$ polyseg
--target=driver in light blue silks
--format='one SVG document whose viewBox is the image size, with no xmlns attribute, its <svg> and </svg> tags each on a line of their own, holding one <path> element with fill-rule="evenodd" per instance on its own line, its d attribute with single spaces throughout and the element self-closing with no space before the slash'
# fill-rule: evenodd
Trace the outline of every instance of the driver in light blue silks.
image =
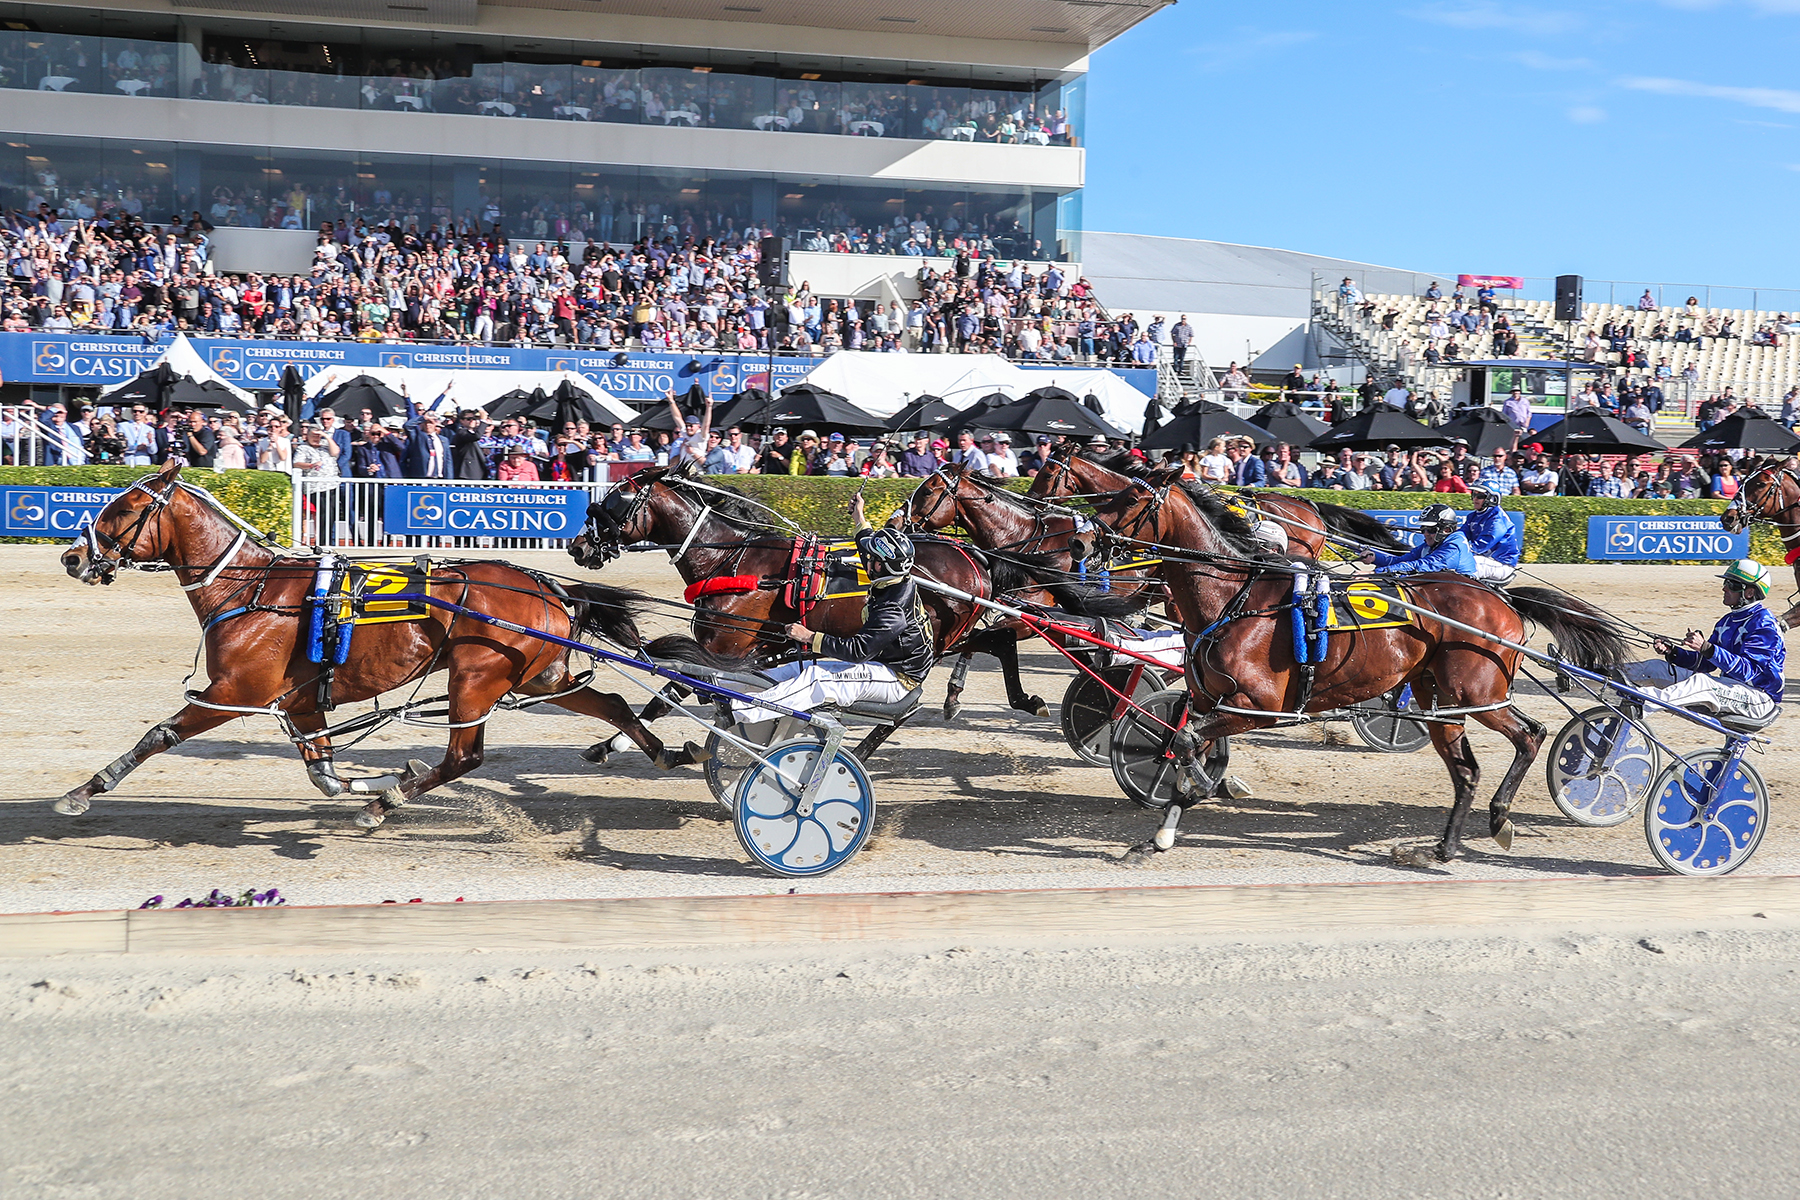
<svg viewBox="0 0 1800 1200">
<path fill-rule="evenodd" d="M 1734 563 L 1723 575 L 1723 600 L 1730 610 L 1717 623 L 1709 639 L 1692 629 L 1680 644 L 1658 637 L 1653 648 L 1673 665 L 1697 672 L 1668 687 L 1645 689 L 1666 702 L 1683 708 L 1699 708 L 1765 725 L 1775 718 L 1784 693 L 1785 646 L 1777 619 L 1761 603 L 1771 587 L 1768 567 L 1749 558 Z"/>
<path fill-rule="evenodd" d="M 1478 566 L 1468 540 L 1460 529 L 1461 523 L 1455 510 L 1444 504 L 1434 502 L 1422 511 L 1418 527 L 1423 539 L 1422 544 L 1402 554 L 1397 555 L 1376 551 L 1364 553 L 1360 558 L 1363 563 L 1374 563 L 1381 574 L 1403 574 L 1437 572 L 1455 572 L 1477 578 Z"/>
<path fill-rule="evenodd" d="M 1522 548 L 1519 528 L 1502 509 L 1497 494 L 1473 483 L 1470 487 L 1475 509 L 1463 519 L 1461 530 L 1475 558 L 1476 577 L 1482 581 L 1502 585 L 1509 584 L 1516 575 Z"/>
</svg>

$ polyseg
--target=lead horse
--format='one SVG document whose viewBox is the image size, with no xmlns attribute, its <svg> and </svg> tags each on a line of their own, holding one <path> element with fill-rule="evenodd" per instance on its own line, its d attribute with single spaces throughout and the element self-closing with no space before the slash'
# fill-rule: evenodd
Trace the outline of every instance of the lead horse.
<svg viewBox="0 0 1800 1200">
<path fill-rule="evenodd" d="M 1217 739 L 1374 699 L 1410 683 L 1426 711 L 1440 714 L 1429 725 L 1432 741 L 1452 778 L 1454 798 L 1444 835 L 1433 852 L 1439 862 L 1461 854 L 1461 831 L 1481 775 L 1461 720 L 1468 715 L 1507 737 L 1515 755 L 1490 803 L 1489 832 L 1503 849 L 1512 844 L 1511 802 L 1541 743 L 1545 729 L 1511 704 L 1511 686 L 1522 656 L 1497 642 L 1430 619 L 1430 611 L 1516 643 L 1524 641 L 1526 620 L 1545 628 L 1577 666 L 1602 671 L 1623 661 L 1627 644 L 1616 626 L 1601 610 L 1548 588 L 1513 589 L 1506 594 L 1458 574 L 1405 576 L 1406 599 L 1429 612 L 1393 626 L 1330 634 L 1323 657 L 1309 665 L 1298 661 L 1293 630 L 1296 571 L 1318 571 L 1318 566 L 1264 553 L 1249 523 L 1215 494 L 1137 482 L 1096 506 L 1096 519 L 1121 534 L 1133 549 L 1155 548 L 1164 554 L 1163 576 L 1190 643 L 1186 677 L 1190 722 L 1170 734 L 1168 744 L 1181 770 L 1176 801 L 1169 805 L 1154 838 L 1127 853 L 1131 862 L 1170 848 L 1183 811 L 1211 792 L 1216 783 L 1196 764 Z M 1426 861 L 1421 851 L 1396 854 L 1412 866 Z"/>
<path fill-rule="evenodd" d="M 1758 522 L 1768 522 L 1776 528 L 1785 552 L 1784 560 L 1793 570 L 1797 590 L 1793 604 L 1781 619 L 1790 626 L 1800 623 L 1800 458 L 1786 457 L 1768 461 L 1750 473 L 1740 484 L 1738 495 L 1721 516 L 1722 527 L 1729 533 L 1743 532 Z"/>
<path fill-rule="evenodd" d="M 433 609 L 420 619 L 356 626 L 346 661 L 331 671 L 328 703 L 319 684 L 327 668 L 310 660 L 303 619 L 320 560 L 287 554 L 255 537 L 204 491 L 181 480 L 177 459 L 114 498 L 60 558 L 69 576 L 91 585 L 110 583 L 125 566 L 158 562 L 174 570 L 201 626 L 210 683 L 176 713 L 152 728 L 133 749 L 55 802 L 56 812 L 77 816 L 149 758 L 245 713 L 267 713 L 283 721 L 307 765 L 308 777 L 329 798 L 348 789 L 336 773 L 326 726 L 330 703 L 364 701 L 447 670 L 449 741 L 437 767 L 412 768 L 382 789 L 357 815 L 357 824 L 372 829 L 395 807 L 478 767 L 484 758 L 485 717 L 511 691 L 616 725 L 665 770 L 696 761 L 697 746 L 672 754 L 642 725 L 621 697 L 596 692 L 570 673 L 564 648 Z M 558 585 L 541 576 L 496 561 L 436 565 L 423 587 L 489 615 L 566 638 L 591 629 L 633 649 L 640 643 L 633 614 L 639 594 L 597 585 Z M 649 649 L 680 653 L 678 645 L 651 643 Z"/>
</svg>

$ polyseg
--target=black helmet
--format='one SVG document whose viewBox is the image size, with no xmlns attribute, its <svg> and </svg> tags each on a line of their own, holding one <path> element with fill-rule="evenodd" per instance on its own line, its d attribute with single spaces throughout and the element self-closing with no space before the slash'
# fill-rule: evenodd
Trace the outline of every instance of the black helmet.
<svg viewBox="0 0 1800 1200">
<path fill-rule="evenodd" d="M 866 530 L 856 536 L 856 543 L 866 570 L 872 575 L 905 576 L 911 572 L 915 559 L 914 547 L 909 537 L 901 530 L 885 527 Z"/>
<path fill-rule="evenodd" d="M 1421 532 L 1431 529 L 1435 529 L 1444 534 L 1455 532 L 1460 528 L 1461 520 L 1456 511 L 1448 505 L 1440 503 L 1434 503 L 1427 506 L 1421 513 L 1419 521 L 1419 528 Z"/>
</svg>

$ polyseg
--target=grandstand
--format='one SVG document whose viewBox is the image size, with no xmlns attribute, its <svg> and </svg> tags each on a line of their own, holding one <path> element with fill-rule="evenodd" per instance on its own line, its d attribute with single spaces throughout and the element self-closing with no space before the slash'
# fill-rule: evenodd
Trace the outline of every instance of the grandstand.
<svg viewBox="0 0 1800 1200">
<path fill-rule="evenodd" d="M 1460 302 L 1454 289 L 1433 300 L 1425 294 L 1370 294 L 1350 303 L 1339 294 L 1337 280 L 1315 281 L 1314 320 L 1345 350 L 1378 375 L 1400 377 L 1412 385 L 1452 394 L 1457 361 L 1502 357 L 1569 359 L 1610 367 L 1624 377 L 1639 380 L 1656 377 L 1668 400 L 1659 424 L 1668 429 L 1689 421 L 1701 403 L 1730 386 L 1737 395 L 1774 412 L 1800 377 L 1800 312 L 1704 307 L 1697 304 L 1652 308 L 1613 303 L 1585 303 L 1580 322 L 1556 322 L 1551 300 L 1511 299 L 1499 292 L 1492 314 L 1475 313 L 1475 331 L 1455 320 L 1477 308 L 1472 290 Z M 1515 350 L 1496 342 L 1496 332 L 1507 328 L 1519 340 Z"/>
</svg>

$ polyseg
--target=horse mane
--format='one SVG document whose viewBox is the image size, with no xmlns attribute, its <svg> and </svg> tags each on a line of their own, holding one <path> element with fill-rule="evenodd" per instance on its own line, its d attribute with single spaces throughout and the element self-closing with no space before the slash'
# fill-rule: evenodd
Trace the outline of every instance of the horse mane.
<svg viewBox="0 0 1800 1200">
<path fill-rule="evenodd" d="M 708 482 L 708 488 L 719 488 L 717 492 L 707 492 L 700 499 L 714 514 L 732 522 L 759 527 L 770 526 L 768 513 L 759 507 L 747 496 L 737 489 Z M 695 482 L 699 469 L 689 460 L 667 468 L 661 480 L 673 489 L 680 490 L 683 484 Z"/>
<path fill-rule="evenodd" d="M 1092 453 L 1083 449 L 1077 450 L 1075 456 L 1098 467 L 1118 474 L 1136 477 L 1145 473 L 1147 469 L 1145 463 L 1128 449 L 1123 449 L 1099 453 Z"/>
<path fill-rule="evenodd" d="M 1225 499 L 1202 483 L 1195 480 L 1177 479 L 1172 482 L 1178 487 L 1234 549 L 1247 556 L 1260 557 L 1267 555 L 1268 549 L 1257 537 L 1254 528 L 1246 517 L 1232 510 Z"/>
</svg>

